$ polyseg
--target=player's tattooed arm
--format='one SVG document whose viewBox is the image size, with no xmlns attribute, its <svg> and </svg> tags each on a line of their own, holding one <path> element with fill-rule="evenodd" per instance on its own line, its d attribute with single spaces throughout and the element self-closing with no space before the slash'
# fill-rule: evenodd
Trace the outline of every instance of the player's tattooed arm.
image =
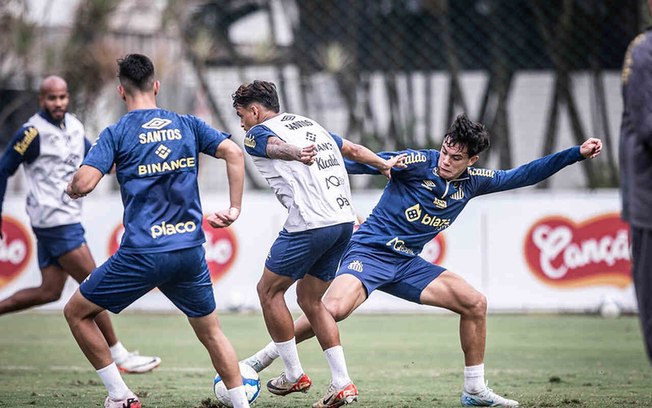
<svg viewBox="0 0 652 408">
<path fill-rule="evenodd" d="M 308 165 L 313 164 L 317 154 L 316 147 L 314 144 L 301 148 L 297 146 L 287 143 L 279 138 L 277 137 L 269 137 L 267 141 L 266 153 L 269 158 L 290 161 L 296 160 Z"/>
</svg>

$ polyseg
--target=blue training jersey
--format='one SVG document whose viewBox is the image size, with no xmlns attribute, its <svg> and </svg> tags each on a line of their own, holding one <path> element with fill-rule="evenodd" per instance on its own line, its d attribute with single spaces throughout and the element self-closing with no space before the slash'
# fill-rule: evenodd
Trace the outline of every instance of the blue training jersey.
<svg viewBox="0 0 652 408">
<path fill-rule="evenodd" d="M 368 218 L 353 235 L 352 241 L 372 246 L 385 248 L 398 254 L 410 257 L 417 256 L 428 242 L 452 224 L 472 197 L 527 186 L 544 180 L 563 168 L 584 159 L 577 146 L 560 152 L 546 156 L 510 170 L 491 170 L 470 167 L 455 180 L 448 181 L 440 177 L 436 170 L 440 152 L 436 150 L 408 150 L 396 152 L 382 152 L 378 155 L 386 159 L 402 153 L 407 153 L 406 161 L 407 167 L 403 169 L 392 169 L 392 178 L 387 184 L 379 201 Z M 354 174 L 378 174 L 377 170 L 371 167 L 347 160 L 346 165 L 348 172 Z"/>
<path fill-rule="evenodd" d="M 95 167 L 105 174 L 115 165 L 124 208 L 123 223 L 125 230 L 119 250 L 127 252 L 161 252 L 192 247 L 206 242 L 201 225 L 203 217 L 197 181 L 199 152 L 214 156 L 219 144 L 231 136 L 213 129 L 201 120 L 191 115 L 181 115 L 162 109 L 131 110 L 116 123 L 104 129 L 84 160 L 83 164 Z"/>
</svg>

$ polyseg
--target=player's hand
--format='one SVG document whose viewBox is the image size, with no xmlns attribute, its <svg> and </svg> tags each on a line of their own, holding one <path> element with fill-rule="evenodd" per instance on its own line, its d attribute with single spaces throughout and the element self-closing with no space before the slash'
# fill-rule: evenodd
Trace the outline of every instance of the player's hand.
<svg viewBox="0 0 652 408">
<path fill-rule="evenodd" d="M 403 154 L 397 155 L 385 161 L 385 168 L 378 170 L 389 179 L 391 179 L 391 168 L 406 168 L 405 159 L 408 154 L 404 153 Z"/>
<path fill-rule="evenodd" d="M 580 147 L 580 152 L 583 157 L 591 159 L 597 157 L 601 153 L 602 147 L 602 141 L 597 138 L 588 138 Z"/>
<path fill-rule="evenodd" d="M 70 198 L 75 199 L 81 198 L 85 196 L 87 194 L 82 194 L 74 191 L 72 187 L 72 183 L 69 183 L 67 187 L 65 192 Z"/>
<path fill-rule="evenodd" d="M 213 228 L 224 228 L 229 226 L 239 217 L 240 213 L 240 209 L 235 207 L 231 207 L 230 209 L 224 210 L 219 211 L 207 217 L 207 220 Z"/>
<path fill-rule="evenodd" d="M 317 150 L 316 145 L 312 144 L 302 148 L 299 152 L 297 160 L 309 166 L 313 164 L 317 155 Z"/>
</svg>

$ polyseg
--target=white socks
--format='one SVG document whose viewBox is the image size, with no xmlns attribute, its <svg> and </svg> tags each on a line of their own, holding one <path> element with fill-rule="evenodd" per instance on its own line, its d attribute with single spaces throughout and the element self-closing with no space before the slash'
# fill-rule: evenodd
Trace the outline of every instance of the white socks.
<svg viewBox="0 0 652 408">
<path fill-rule="evenodd" d="M 255 357 L 262 363 L 264 367 L 271 365 L 274 360 L 279 357 L 279 353 L 277 348 L 274 342 L 270 342 L 262 349 L 255 353 Z"/>
<path fill-rule="evenodd" d="M 304 372 L 299 359 L 295 338 L 293 337 L 289 340 L 284 342 L 276 343 L 275 344 L 278 353 L 283 360 L 285 367 L 285 375 L 289 382 L 296 382 Z"/>
<path fill-rule="evenodd" d="M 233 408 L 247 408 L 250 406 L 247 399 L 244 386 L 240 386 L 227 390 L 233 406 Z"/>
<path fill-rule="evenodd" d="M 125 398 L 130 391 L 123 380 L 115 363 L 114 362 L 109 365 L 96 371 L 107 389 L 110 399 L 118 401 Z"/>
<path fill-rule="evenodd" d="M 484 363 L 479 365 L 471 366 L 465 366 L 464 371 L 464 390 L 468 393 L 472 394 L 476 394 L 483 390 L 486 386 L 484 376 Z"/>
<path fill-rule="evenodd" d="M 342 346 L 338 345 L 323 351 L 331 371 L 332 379 L 332 383 L 335 388 L 338 389 L 342 388 L 351 382 L 346 365 L 345 359 Z"/>
<path fill-rule="evenodd" d="M 111 356 L 114 362 L 120 362 L 126 358 L 129 354 L 128 350 L 126 349 L 120 341 L 118 341 L 115 345 L 110 347 Z"/>
</svg>

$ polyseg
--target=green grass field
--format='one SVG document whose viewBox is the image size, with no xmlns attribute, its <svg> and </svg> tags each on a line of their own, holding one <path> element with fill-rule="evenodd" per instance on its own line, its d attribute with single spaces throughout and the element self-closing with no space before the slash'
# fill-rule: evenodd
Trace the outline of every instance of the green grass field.
<svg viewBox="0 0 652 408">
<path fill-rule="evenodd" d="M 652 407 L 652 370 L 645 357 L 637 317 L 625 317 L 609 320 L 594 316 L 490 315 L 488 327 L 488 341 L 485 365 L 490 387 L 507 397 L 519 400 L 522 407 Z M 458 320 L 455 315 L 354 315 L 340 324 L 349 371 L 360 391 L 359 407 L 458 407 L 462 381 L 463 360 L 458 337 Z M 100 381 L 77 347 L 61 314 L 28 313 L 0 317 L 0 407 L 100 407 L 106 394 Z M 126 314 L 113 318 L 122 342 L 129 348 L 163 357 L 163 364 L 154 373 L 125 376 L 127 384 L 140 396 L 144 407 L 213 407 L 215 399 L 212 394 L 213 371 L 206 352 L 196 339 L 184 317 L 180 315 Z M 303 366 L 314 382 L 313 388 L 306 394 L 275 397 L 264 389 L 254 407 L 308 407 L 321 396 L 328 384 L 329 376 L 326 362 L 316 342 L 312 340 L 299 347 Z M 246 357 L 269 340 L 261 315 L 234 315 L 221 316 L 223 327 L 235 346 L 240 358 Z M 278 361 L 260 375 L 263 382 L 282 371 L 282 363 Z"/>
</svg>

